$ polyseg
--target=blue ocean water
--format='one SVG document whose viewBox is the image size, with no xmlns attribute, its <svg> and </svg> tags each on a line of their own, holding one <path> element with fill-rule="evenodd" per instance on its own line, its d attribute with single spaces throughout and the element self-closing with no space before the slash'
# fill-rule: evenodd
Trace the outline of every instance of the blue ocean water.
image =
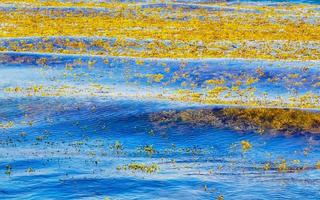
<svg viewBox="0 0 320 200">
<path fill-rule="evenodd" d="M 14 119 L 32 119 L 33 123 L 2 131 L 1 135 L 0 152 L 1 160 L 0 191 L 2 199 L 103 199 L 107 197 L 114 199 L 208 199 L 222 195 L 227 199 L 297 199 L 302 198 L 319 199 L 320 171 L 313 168 L 291 173 L 280 173 L 276 168 L 266 172 L 260 168 L 264 163 L 285 160 L 291 165 L 294 160 L 299 160 L 305 166 L 314 166 L 320 156 L 319 137 L 309 136 L 281 136 L 259 135 L 248 132 L 243 133 L 234 131 L 209 127 L 196 127 L 186 124 L 174 124 L 168 127 L 163 127 L 153 124 L 148 117 L 148 113 L 178 108 L 184 110 L 184 106 L 161 102 L 111 99 L 77 98 L 16 98 L 1 101 L 0 113 Z M 155 174 L 117 170 L 117 166 L 125 165 L 132 162 L 147 163 L 156 163 L 160 168 Z M 253 148 L 246 153 L 242 152 L 240 143 L 243 139 L 252 142 Z M 152 155 L 141 152 L 137 148 L 152 144 L 156 152 Z M 109 148 L 119 140 L 123 146 L 123 150 L 119 153 Z M 12 167 L 11 175 L 5 174 L 7 164 Z"/>
<path fill-rule="evenodd" d="M 182 81 L 163 85 L 159 83 L 150 84 L 139 76 L 126 76 L 130 74 L 138 74 L 163 73 L 164 68 L 159 61 L 146 60 L 143 65 L 138 65 L 135 60 L 109 59 L 109 66 L 102 65 L 102 59 L 95 58 L 97 62 L 93 68 L 76 66 L 71 75 L 65 69 L 66 63 L 71 63 L 80 57 L 63 56 L 46 67 L 40 66 L 33 62 L 21 64 L 16 62 L 0 64 L 0 122 L 14 122 L 14 127 L 0 129 L 0 199 L 180 199 L 216 199 L 221 195 L 226 199 L 320 199 L 320 170 L 314 168 L 320 157 L 320 137 L 316 135 L 297 135 L 269 134 L 261 135 L 252 132 L 193 125 L 181 122 L 167 124 L 155 123 L 149 116 L 163 111 L 193 109 L 208 106 L 162 100 L 143 97 L 133 97 L 129 95 L 138 91 L 162 92 L 179 88 Z M 309 77 L 304 87 L 297 87 L 298 92 L 312 91 L 319 92 L 316 88 L 311 87 L 319 74 L 318 63 L 286 63 L 238 60 L 189 61 L 181 70 L 180 61 L 163 61 L 171 68 L 171 72 L 194 74 L 187 81 L 199 82 L 199 91 L 203 81 L 212 77 L 221 77 L 228 72 L 233 74 L 252 73 L 257 65 L 263 67 L 268 77 L 279 76 L 301 71 L 304 65 L 312 65 L 304 76 Z M 121 96 L 89 95 L 85 93 L 77 95 L 65 95 L 49 97 L 20 95 L 5 92 L 6 87 L 41 85 L 54 87 L 69 84 L 79 88 L 86 87 L 92 83 L 107 84 L 125 93 Z M 256 86 L 262 91 L 284 96 L 288 93 L 288 85 L 281 81 L 275 86 L 271 87 L 267 82 L 261 81 Z M 118 169 L 131 163 L 155 164 L 160 168 L 154 173 Z M 279 172 L 277 167 L 284 159 L 289 167 L 305 167 L 302 171 Z M 251 142 L 252 148 L 244 153 L 241 146 L 243 139 Z M 149 154 L 140 149 L 151 145 L 156 152 Z M 270 170 L 262 170 L 266 163 L 272 163 Z M 87 62 L 91 57 L 82 57 L 83 62 Z M 113 148 L 120 144 L 119 151 Z M 173 74 L 168 74 L 166 78 L 170 78 Z"/>
</svg>

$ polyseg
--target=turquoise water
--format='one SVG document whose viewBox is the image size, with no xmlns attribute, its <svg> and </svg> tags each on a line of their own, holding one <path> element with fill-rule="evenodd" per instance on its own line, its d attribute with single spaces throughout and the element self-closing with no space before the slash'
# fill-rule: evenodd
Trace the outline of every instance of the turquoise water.
<svg viewBox="0 0 320 200">
<path fill-rule="evenodd" d="M 320 157 L 320 135 L 300 135 L 286 136 L 282 134 L 262 135 L 248 131 L 237 131 L 229 129 L 219 129 L 209 126 L 199 126 L 181 122 L 169 123 L 156 123 L 150 119 L 150 115 L 171 110 L 197 109 L 210 106 L 183 103 L 160 100 L 132 94 L 148 92 L 159 93 L 180 88 L 183 81 L 163 85 L 159 83 L 148 84 L 148 80 L 126 75 L 135 74 L 164 73 L 160 61 L 146 60 L 143 65 L 137 65 L 135 60 L 110 58 L 108 66 L 102 65 L 100 58 L 95 58 L 97 62 L 93 68 L 75 66 L 73 73 L 77 73 L 77 77 L 66 75 L 65 65 L 80 57 L 63 56 L 50 63 L 49 67 L 38 66 L 34 61 L 20 64 L 11 60 L 11 65 L 7 62 L 0 65 L 0 122 L 14 121 L 14 126 L 10 128 L 0 129 L 0 199 L 103 199 L 107 197 L 111 199 L 217 199 L 221 194 L 226 199 L 320 199 L 320 171 L 314 168 Z M 189 61 L 181 70 L 179 61 L 163 61 L 173 70 L 165 77 L 170 78 L 174 72 L 194 74 L 187 80 L 198 83 L 198 90 L 203 89 L 201 83 L 210 77 L 220 77 L 228 73 L 234 74 L 253 73 L 256 66 L 261 66 L 269 77 L 283 77 L 290 72 L 300 72 L 304 65 L 312 65 L 304 76 L 309 78 L 303 87 L 295 87 L 299 94 L 311 90 L 318 94 L 317 88 L 311 87 L 319 74 L 318 63 L 304 63 L 233 60 L 225 60 Z M 60 85 L 72 84 L 77 88 L 84 88 L 82 93 L 55 97 L 30 96 L 5 92 L 4 87 L 30 86 L 38 84 L 54 88 Z M 262 92 L 268 92 L 274 96 L 288 96 L 288 85 L 285 78 L 275 85 L 262 81 L 256 85 Z M 119 167 L 133 163 L 155 164 L 160 168 L 154 173 L 149 174 L 143 172 L 119 169 Z M 112 92 L 121 91 L 122 95 L 114 95 L 90 94 L 86 89 L 92 83 L 106 84 L 113 88 Z M 305 166 L 304 170 L 285 172 L 278 172 L 278 164 L 285 159 L 289 167 L 295 168 Z M 249 140 L 253 147 L 247 152 L 242 151 L 241 144 L 243 140 Z M 152 144 L 155 152 L 150 155 L 140 149 Z M 274 163 L 268 171 L 263 170 L 263 166 L 269 162 Z M 86 61 L 94 58 L 81 56 L 82 61 Z M 121 148 L 114 150 L 115 144 L 121 144 Z M 9 54 L 16 59 L 19 54 Z M 32 53 L 31 58 L 40 56 Z"/>
</svg>

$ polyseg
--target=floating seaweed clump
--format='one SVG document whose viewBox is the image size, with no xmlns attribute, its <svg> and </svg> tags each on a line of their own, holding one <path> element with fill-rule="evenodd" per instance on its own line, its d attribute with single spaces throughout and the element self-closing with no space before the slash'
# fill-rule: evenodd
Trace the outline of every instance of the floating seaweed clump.
<svg viewBox="0 0 320 200">
<path fill-rule="evenodd" d="M 250 142 L 248 141 L 242 140 L 244 141 L 241 141 L 242 146 L 242 150 L 245 152 L 252 148 L 252 146 Z"/>
<path fill-rule="evenodd" d="M 138 150 L 139 152 L 143 152 L 151 156 L 152 155 L 156 153 L 156 151 L 154 147 L 152 146 L 154 145 L 146 145 L 143 147 L 139 147 Z"/>
<path fill-rule="evenodd" d="M 320 169 L 320 162 L 319 160 L 316 164 L 316 168 L 319 169 Z"/>
<path fill-rule="evenodd" d="M 0 121 L 0 129 L 3 128 L 10 128 L 14 126 L 14 122 L 12 121 L 10 121 L 6 123 L 1 123 Z"/>
<path fill-rule="evenodd" d="M 307 133 L 318 134 L 320 133 L 320 113 L 312 111 L 290 109 L 270 108 L 218 108 L 216 109 L 192 109 L 180 111 L 164 111 L 160 113 L 154 113 L 150 115 L 150 120 L 159 125 L 174 122 L 184 122 L 199 125 L 209 125 L 220 128 L 229 128 L 242 131 L 246 130 L 250 130 L 258 132 L 262 134 L 266 132 L 273 133 L 283 133 L 288 134 L 299 133 L 303 134 Z"/>
<path fill-rule="evenodd" d="M 133 172 L 136 172 L 151 173 L 149 174 L 154 173 L 159 170 L 159 166 L 156 164 L 151 164 L 149 165 L 141 163 L 139 163 L 133 162 L 127 165 L 121 166 L 123 167 L 119 166 L 118 165 L 117 170 L 129 170 Z"/>
</svg>

